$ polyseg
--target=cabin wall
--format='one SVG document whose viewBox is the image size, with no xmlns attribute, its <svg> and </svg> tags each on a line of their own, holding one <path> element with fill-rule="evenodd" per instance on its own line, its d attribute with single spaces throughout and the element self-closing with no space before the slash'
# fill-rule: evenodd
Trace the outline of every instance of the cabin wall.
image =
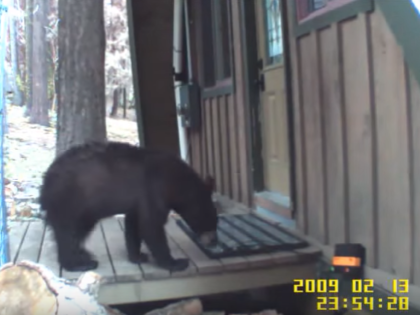
<svg viewBox="0 0 420 315">
<path fill-rule="evenodd" d="M 202 69 L 204 61 L 202 47 L 202 42 L 205 38 L 201 26 L 201 20 L 200 1 L 190 1 L 191 45 L 194 77 L 199 83 L 202 88 L 201 115 L 201 128 L 197 131 L 189 131 L 188 135 L 189 145 L 189 156 L 191 164 L 202 176 L 210 175 L 215 178 L 217 191 L 234 200 L 250 206 L 250 182 L 247 151 L 246 128 L 246 114 L 245 103 L 243 99 L 244 92 L 243 71 L 241 51 L 242 47 L 240 28 L 239 5 L 236 0 L 232 2 L 231 11 L 231 22 L 232 60 L 233 86 L 218 89 L 210 92 L 203 89 Z"/>
<path fill-rule="evenodd" d="M 367 250 L 367 264 L 420 285 L 420 227 L 417 223 L 420 218 L 420 141 L 420 88 L 407 66 L 402 53 L 380 10 L 377 6 L 374 11 L 363 13 L 300 36 L 291 35 L 292 80 L 293 84 L 296 182 L 297 194 L 296 206 L 298 226 L 304 233 L 325 244 L 331 245 L 343 242 L 363 243 Z M 296 14 L 291 7 L 289 14 Z"/>
</svg>

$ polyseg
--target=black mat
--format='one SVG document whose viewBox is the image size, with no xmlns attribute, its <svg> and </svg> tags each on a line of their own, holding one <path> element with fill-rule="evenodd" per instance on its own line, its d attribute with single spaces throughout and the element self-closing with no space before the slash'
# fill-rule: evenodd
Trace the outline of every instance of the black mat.
<svg viewBox="0 0 420 315">
<path fill-rule="evenodd" d="M 275 252 L 276 251 L 288 251 L 297 249 L 307 247 L 309 243 L 297 238 L 283 229 L 260 218 L 253 214 L 245 214 L 239 215 L 219 216 L 218 235 L 218 246 L 210 247 L 205 246 L 198 240 L 197 236 L 182 219 L 178 219 L 177 223 L 181 228 L 197 245 L 209 258 L 215 259 L 231 257 Z"/>
</svg>

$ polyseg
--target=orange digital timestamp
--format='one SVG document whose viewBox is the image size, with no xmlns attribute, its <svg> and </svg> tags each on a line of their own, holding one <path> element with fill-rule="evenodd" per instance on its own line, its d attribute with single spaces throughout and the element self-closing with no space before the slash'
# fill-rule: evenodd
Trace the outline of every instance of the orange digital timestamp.
<svg viewBox="0 0 420 315">
<path fill-rule="evenodd" d="M 294 279 L 293 292 L 296 293 L 339 293 L 339 284 L 338 279 Z"/>
<path fill-rule="evenodd" d="M 336 256 L 335 256 L 332 260 L 332 265 L 335 266 L 355 267 L 357 267 L 361 266 L 361 259 L 357 257 Z"/>
</svg>

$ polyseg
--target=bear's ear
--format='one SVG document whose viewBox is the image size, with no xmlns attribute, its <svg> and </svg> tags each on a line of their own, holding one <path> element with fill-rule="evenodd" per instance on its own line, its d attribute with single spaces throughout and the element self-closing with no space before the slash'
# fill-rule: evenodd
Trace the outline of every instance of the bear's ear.
<svg viewBox="0 0 420 315">
<path fill-rule="evenodd" d="M 207 176 L 204 180 L 205 185 L 208 187 L 211 192 L 214 192 L 215 188 L 215 181 L 213 177 L 209 175 L 207 175 Z"/>
</svg>

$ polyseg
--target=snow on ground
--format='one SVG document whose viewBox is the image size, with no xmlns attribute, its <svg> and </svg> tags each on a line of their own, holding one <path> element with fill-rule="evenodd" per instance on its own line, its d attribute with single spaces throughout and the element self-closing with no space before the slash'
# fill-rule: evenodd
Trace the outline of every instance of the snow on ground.
<svg viewBox="0 0 420 315">
<path fill-rule="evenodd" d="M 7 128 L 4 141 L 5 194 L 9 220 L 23 220 L 32 219 L 39 216 L 39 205 L 37 201 L 43 173 L 53 161 L 55 153 L 55 142 L 56 136 L 54 127 L 45 127 L 28 123 L 28 119 L 23 114 L 24 108 L 12 105 L 8 105 L 7 110 Z M 126 142 L 134 144 L 138 143 L 137 125 L 135 121 L 120 119 L 107 118 L 107 125 L 108 139 L 116 141 Z"/>
</svg>

